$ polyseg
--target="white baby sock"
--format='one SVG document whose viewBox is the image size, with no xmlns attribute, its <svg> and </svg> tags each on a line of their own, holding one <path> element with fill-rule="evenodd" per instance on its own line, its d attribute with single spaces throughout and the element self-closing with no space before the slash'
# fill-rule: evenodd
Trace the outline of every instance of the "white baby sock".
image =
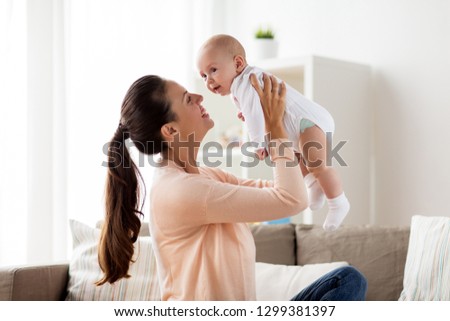
<svg viewBox="0 0 450 321">
<path fill-rule="evenodd" d="M 308 173 L 304 178 L 305 183 L 307 187 L 309 202 L 309 207 L 312 211 L 316 211 L 321 209 L 323 207 L 325 200 L 325 196 L 322 189 L 320 185 L 312 173 Z"/>
<path fill-rule="evenodd" d="M 337 197 L 332 199 L 328 199 L 328 206 L 329 210 L 327 216 L 323 225 L 323 229 L 327 231 L 334 231 L 339 227 L 346 216 L 350 209 L 350 204 L 343 191 L 343 193 Z"/>
</svg>

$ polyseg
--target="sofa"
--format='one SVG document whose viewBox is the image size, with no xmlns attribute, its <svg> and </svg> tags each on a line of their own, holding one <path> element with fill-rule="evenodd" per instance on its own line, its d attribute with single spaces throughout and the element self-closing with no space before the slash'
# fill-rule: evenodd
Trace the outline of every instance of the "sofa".
<svg viewBox="0 0 450 321">
<path fill-rule="evenodd" d="M 355 267 L 364 274 L 368 281 L 368 290 L 366 299 L 380 301 L 398 300 L 403 287 L 403 278 L 407 254 L 410 231 L 410 227 L 387 227 L 366 225 L 344 226 L 333 232 L 325 232 L 320 226 L 296 224 L 250 224 L 256 246 L 256 261 L 270 264 L 291 266 L 296 265 L 302 266 L 312 264 L 344 261 Z M 63 262 L 44 265 L 35 265 L 0 267 L 0 300 L 43 300 L 47 301 L 62 300 L 66 299 L 69 276 L 69 262 Z M 140 235 L 149 235 L 148 224 L 144 223 L 141 229 Z"/>
</svg>

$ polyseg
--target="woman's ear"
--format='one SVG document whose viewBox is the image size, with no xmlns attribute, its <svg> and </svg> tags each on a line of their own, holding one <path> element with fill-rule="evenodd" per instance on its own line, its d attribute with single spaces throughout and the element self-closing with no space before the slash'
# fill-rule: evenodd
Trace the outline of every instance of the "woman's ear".
<svg viewBox="0 0 450 321">
<path fill-rule="evenodd" d="M 234 58 L 234 62 L 236 71 L 239 73 L 243 71 L 246 65 L 245 59 L 240 55 L 236 55 Z"/>
<path fill-rule="evenodd" d="M 161 127 L 161 133 L 165 141 L 173 141 L 175 136 L 178 132 L 177 128 L 175 127 L 173 123 L 167 123 Z"/>
</svg>

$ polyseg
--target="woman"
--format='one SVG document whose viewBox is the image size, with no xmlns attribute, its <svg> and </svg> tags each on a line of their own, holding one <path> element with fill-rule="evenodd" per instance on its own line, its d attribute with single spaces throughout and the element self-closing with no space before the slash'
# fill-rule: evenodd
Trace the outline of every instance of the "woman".
<svg viewBox="0 0 450 321">
<path fill-rule="evenodd" d="M 139 198 L 138 170 L 125 147 L 124 141 L 130 137 L 141 152 L 147 154 L 161 153 L 162 161 L 156 171 L 150 196 L 151 202 L 150 226 L 157 261 L 162 300 L 255 300 L 255 247 L 253 238 L 247 222 L 274 220 L 296 214 L 308 206 L 303 178 L 295 163 L 296 158 L 289 144 L 282 120 L 285 106 L 285 84 L 279 85 L 275 78 L 264 77 L 264 91 L 260 88 L 254 76 L 251 81 L 259 95 L 264 112 L 266 130 L 271 136 L 269 153 L 274 163 L 274 181 L 244 180 L 218 169 L 198 167 L 195 161 L 201 141 L 214 124 L 202 104 L 202 96 L 190 93 L 177 83 L 154 76 L 146 76 L 137 80 L 131 87 L 125 97 L 122 107 L 120 124 L 110 144 L 109 155 L 109 168 L 106 189 L 106 216 L 100 241 L 99 262 L 105 276 L 97 284 L 112 283 L 127 275 L 129 264 L 133 254 L 133 244 L 137 239 L 140 227 L 138 204 Z M 364 300 L 366 288 L 366 280 L 356 269 L 349 267 L 336 270 L 318 280 L 297 295 L 295 300 Z"/>
</svg>

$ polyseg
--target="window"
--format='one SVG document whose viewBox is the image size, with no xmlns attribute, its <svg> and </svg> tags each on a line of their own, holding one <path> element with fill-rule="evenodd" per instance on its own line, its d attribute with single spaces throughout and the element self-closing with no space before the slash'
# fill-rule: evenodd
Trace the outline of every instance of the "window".
<svg viewBox="0 0 450 321">
<path fill-rule="evenodd" d="M 106 169 L 101 163 L 107 159 L 102 149 L 112 136 L 118 125 L 122 99 L 132 82 L 146 74 L 156 74 L 176 81 L 189 88 L 193 67 L 193 6 L 201 6 L 203 1 L 195 0 L 95 0 L 36 1 L 16 0 L 5 0 L 0 2 L 0 107 L 2 147 L 0 163 L 0 265 L 46 262 L 68 258 L 69 237 L 67 219 L 73 218 L 92 225 L 103 217 L 103 194 Z M 141 170 L 147 181 L 147 190 L 150 186 L 151 166 L 144 166 Z M 144 211 L 148 215 L 149 203 L 146 199 Z"/>
</svg>

